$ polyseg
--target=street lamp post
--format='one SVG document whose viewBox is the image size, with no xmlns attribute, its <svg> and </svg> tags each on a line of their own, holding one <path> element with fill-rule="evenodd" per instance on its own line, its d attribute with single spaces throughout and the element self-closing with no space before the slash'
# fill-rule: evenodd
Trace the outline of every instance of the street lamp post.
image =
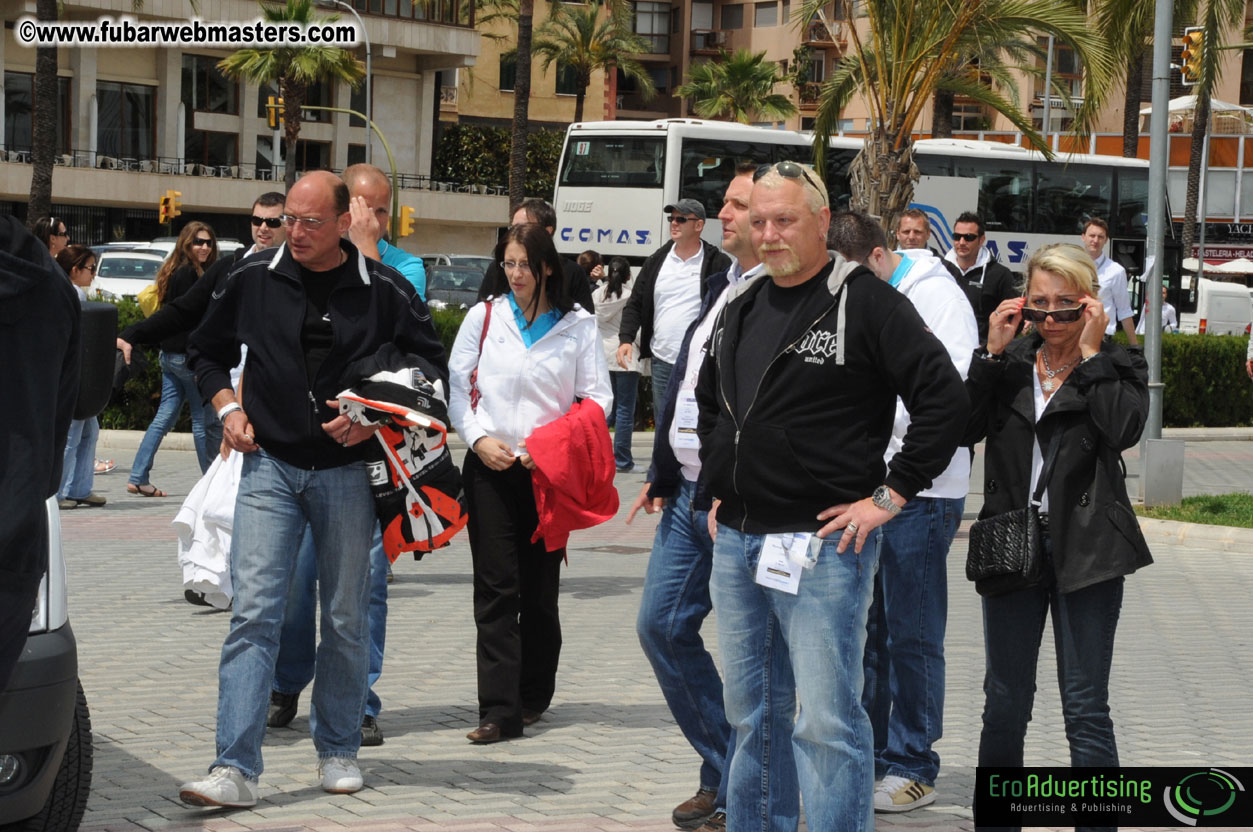
<svg viewBox="0 0 1253 832">
<path fill-rule="evenodd" d="M 363 38 L 365 42 L 366 62 L 366 68 L 365 113 L 368 119 L 372 117 L 371 96 L 372 98 L 372 82 L 371 46 L 363 20 L 353 6 L 344 0 L 319 0 L 320 5 L 327 7 L 338 6 L 348 10 L 356 19 Z M 369 127 L 367 127 L 366 158 L 366 163 L 372 163 L 372 140 Z"/>
</svg>

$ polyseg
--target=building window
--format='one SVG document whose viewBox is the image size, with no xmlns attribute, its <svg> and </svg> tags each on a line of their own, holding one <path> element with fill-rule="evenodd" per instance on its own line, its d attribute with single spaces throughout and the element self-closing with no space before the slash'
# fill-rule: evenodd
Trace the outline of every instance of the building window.
<svg viewBox="0 0 1253 832">
<path fill-rule="evenodd" d="M 516 57 L 513 55 L 502 55 L 499 60 L 499 90 L 502 92 L 513 92 L 516 82 Z"/>
<path fill-rule="evenodd" d="M 713 3 L 699 0 L 692 3 L 692 11 L 691 28 L 694 30 L 713 30 Z"/>
<path fill-rule="evenodd" d="M 811 50 L 810 62 L 807 77 L 808 81 L 814 83 L 822 83 L 825 79 L 825 67 L 826 57 L 825 52 L 818 50 Z"/>
<path fill-rule="evenodd" d="M 721 30 L 738 30 L 743 28 L 743 19 L 744 5 L 727 5 L 722 7 L 721 22 Z"/>
<path fill-rule="evenodd" d="M 315 170 L 330 169 L 330 150 L 331 146 L 329 142 L 298 140 L 297 144 L 295 164 L 296 169 L 301 172 Z"/>
<path fill-rule="evenodd" d="M 649 54 L 669 54 L 669 24 L 671 4 L 667 2 L 643 2 L 635 2 L 634 31 L 650 43 Z"/>
<path fill-rule="evenodd" d="M 29 151 L 32 147 L 33 74 L 6 71 L 3 76 L 4 86 L 4 148 Z M 69 78 L 57 78 L 56 130 L 57 154 L 63 154 L 69 151 Z"/>
<path fill-rule="evenodd" d="M 777 26 L 778 20 L 778 3 L 773 1 L 767 2 L 756 3 L 754 9 L 754 28 L 765 28 Z"/>
<path fill-rule="evenodd" d="M 366 88 L 367 82 L 363 80 L 360 84 L 355 87 L 350 87 L 350 98 L 349 109 L 369 115 L 366 111 Z M 366 123 L 355 116 L 350 116 L 349 127 L 367 127 Z"/>
<path fill-rule="evenodd" d="M 681 21 L 682 17 L 680 9 L 674 8 L 671 12 L 671 34 L 678 34 L 681 30 Z"/>
<path fill-rule="evenodd" d="M 233 133 L 192 130 L 187 130 L 184 151 L 185 161 L 214 166 L 232 166 L 238 164 L 238 135 Z"/>
<path fill-rule="evenodd" d="M 1241 76 L 1239 104 L 1243 106 L 1253 105 L 1253 50 L 1245 49 L 1242 54 Z"/>
<path fill-rule="evenodd" d="M 460 26 L 473 26 L 473 4 L 456 0 L 351 0 L 353 6 L 357 11 L 366 14 L 421 20 Z"/>
<path fill-rule="evenodd" d="M 155 157 L 155 131 L 156 87 L 110 82 L 97 82 L 98 123 L 97 150 L 100 155 L 118 158 L 151 159 Z"/>
<path fill-rule="evenodd" d="M 557 95 L 568 95 L 572 96 L 576 95 L 580 92 L 576 75 L 574 68 L 567 64 L 563 64 L 559 62 L 557 67 L 556 86 L 555 91 Z"/>
<path fill-rule="evenodd" d="M 223 75 L 217 66 L 219 59 L 200 55 L 182 54 L 182 67 L 181 101 L 187 111 L 197 111 L 235 115 L 239 114 L 239 84 Z"/>
</svg>

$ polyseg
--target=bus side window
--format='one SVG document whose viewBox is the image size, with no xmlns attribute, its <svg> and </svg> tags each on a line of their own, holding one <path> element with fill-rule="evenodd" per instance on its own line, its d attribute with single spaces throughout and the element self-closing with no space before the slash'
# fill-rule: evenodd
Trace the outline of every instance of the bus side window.
<svg viewBox="0 0 1253 832">
<path fill-rule="evenodd" d="M 967 210 L 976 210 L 984 220 L 988 230 L 997 231 L 1024 232 L 1030 230 L 1032 214 L 1037 212 L 1032 196 L 1030 165 L 997 159 L 957 158 L 955 162 L 954 176 L 976 178 L 979 183 L 978 206 L 972 206 Z"/>
</svg>

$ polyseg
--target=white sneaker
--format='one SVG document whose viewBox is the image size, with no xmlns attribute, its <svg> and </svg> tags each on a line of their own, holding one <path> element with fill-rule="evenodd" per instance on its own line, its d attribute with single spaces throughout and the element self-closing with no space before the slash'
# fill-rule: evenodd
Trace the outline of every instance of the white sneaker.
<svg viewBox="0 0 1253 832">
<path fill-rule="evenodd" d="M 353 793 L 363 788 L 363 778 L 355 759 L 343 757 L 331 757 L 320 760 L 318 767 L 322 789 L 328 793 L 341 794 Z"/>
<path fill-rule="evenodd" d="M 186 783 L 180 787 L 179 797 L 182 802 L 194 806 L 230 807 L 243 808 L 255 806 L 257 802 L 257 791 L 255 783 L 246 779 L 239 769 L 227 766 L 214 766 L 206 779 Z"/>
<path fill-rule="evenodd" d="M 874 811 L 881 813 L 897 813 L 906 812 L 933 803 L 937 796 L 934 788 L 900 776 L 888 775 L 876 785 L 874 796 Z"/>
</svg>

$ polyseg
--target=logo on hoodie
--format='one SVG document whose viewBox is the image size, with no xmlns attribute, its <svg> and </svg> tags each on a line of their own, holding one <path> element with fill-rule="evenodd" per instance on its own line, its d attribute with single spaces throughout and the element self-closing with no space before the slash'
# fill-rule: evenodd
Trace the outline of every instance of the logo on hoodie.
<svg viewBox="0 0 1253 832">
<path fill-rule="evenodd" d="M 799 341 L 789 348 L 788 352 L 793 352 L 802 356 L 807 363 L 825 364 L 826 360 L 835 355 L 837 347 L 837 333 L 818 329 L 808 331 Z"/>
</svg>

